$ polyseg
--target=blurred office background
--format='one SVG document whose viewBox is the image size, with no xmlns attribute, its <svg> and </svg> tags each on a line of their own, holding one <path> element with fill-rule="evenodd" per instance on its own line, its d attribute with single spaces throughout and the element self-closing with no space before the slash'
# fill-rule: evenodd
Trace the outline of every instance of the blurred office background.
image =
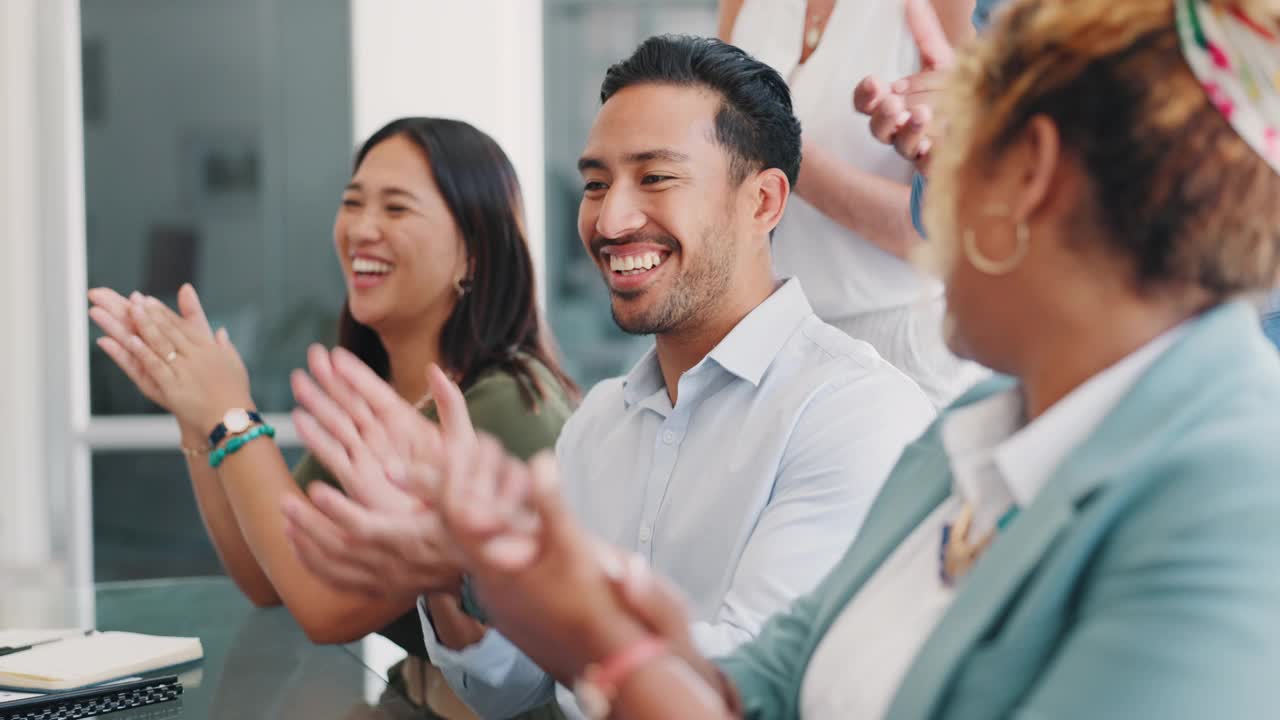
<svg viewBox="0 0 1280 720">
<path fill-rule="evenodd" d="M 714 33 L 716 0 L 1 0 L 0 10 L 0 226 L 5 252 L 0 289 L 0 405 L 0 576 L 55 575 L 81 582 L 220 573 L 189 489 L 173 421 L 148 403 L 92 342 L 83 291 L 98 284 L 172 299 L 181 282 L 194 282 L 214 323 L 227 327 L 250 368 L 256 402 L 275 417 L 288 458 L 301 453 L 284 415 L 293 405 L 286 377 L 312 341 L 330 342 L 344 287 L 332 251 L 331 225 L 357 143 L 392 117 L 413 114 L 459 117 L 494 135 L 512 158 L 523 182 L 535 257 L 541 265 L 545 306 L 569 369 L 583 386 L 624 371 L 649 343 L 615 329 L 601 281 L 580 247 L 575 225 L 580 184 L 574 163 L 596 110 L 602 72 L 648 35 L 664 32 Z"/>
</svg>

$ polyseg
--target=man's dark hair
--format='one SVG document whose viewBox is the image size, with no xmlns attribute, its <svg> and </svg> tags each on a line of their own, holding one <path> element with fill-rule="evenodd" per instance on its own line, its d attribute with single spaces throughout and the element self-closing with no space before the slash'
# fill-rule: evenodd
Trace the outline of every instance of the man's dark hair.
<svg viewBox="0 0 1280 720">
<path fill-rule="evenodd" d="M 789 88 L 777 72 L 737 47 L 716 39 L 683 35 L 661 35 L 646 39 L 630 57 L 610 67 L 602 84 L 600 95 L 602 104 L 625 87 L 642 84 L 664 84 L 707 88 L 721 96 L 721 105 L 715 117 L 716 140 L 730 153 L 730 173 L 734 184 L 740 183 L 751 173 L 770 168 L 782 170 L 791 184 L 795 184 L 801 160 L 800 124 L 793 113 Z"/>
</svg>

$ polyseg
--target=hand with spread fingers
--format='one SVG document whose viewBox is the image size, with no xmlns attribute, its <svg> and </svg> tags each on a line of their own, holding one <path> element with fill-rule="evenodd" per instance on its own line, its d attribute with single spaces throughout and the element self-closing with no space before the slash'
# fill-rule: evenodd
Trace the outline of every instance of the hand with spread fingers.
<svg viewBox="0 0 1280 720">
<path fill-rule="evenodd" d="M 873 136 L 882 143 L 893 146 L 902 157 L 915 163 L 920 172 L 927 173 L 930 153 L 944 127 L 944 120 L 938 113 L 941 92 L 945 86 L 947 74 L 954 63 L 953 43 L 948 37 L 930 0 L 905 0 L 907 22 L 920 54 L 922 69 L 917 73 L 897 80 L 890 84 L 870 75 L 858 84 L 853 93 L 853 103 L 856 111 L 870 117 L 870 129 Z"/>
<path fill-rule="evenodd" d="M 344 349 L 327 350 L 315 344 L 308 351 L 309 374 L 296 370 L 290 379 L 298 406 L 292 415 L 301 440 L 334 477 L 354 501 L 372 510 L 394 513 L 417 510 L 432 502 L 443 437 L 442 431 L 403 399 L 366 364 Z M 434 389 L 437 371 L 428 371 L 428 381 Z M 461 422 L 469 423 L 464 404 Z"/>
<path fill-rule="evenodd" d="M 431 592 L 456 592 L 461 578 L 460 563 L 434 509 L 444 444 L 455 443 L 465 448 L 476 441 L 462 394 L 437 367 L 428 368 L 428 382 L 441 419 L 439 428 L 403 399 L 363 363 L 343 349 L 328 352 L 314 345 L 307 356 L 311 376 L 298 370 L 291 380 L 300 407 L 293 414 L 300 438 L 341 484 L 347 495 L 319 482 L 309 487 L 310 505 L 295 497 L 285 497 L 282 508 L 288 520 L 286 533 L 297 555 L 308 569 L 335 587 L 372 595 L 414 595 Z"/>
<path fill-rule="evenodd" d="M 158 300 L 135 292 L 128 299 L 107 288 L 95 288 L 89 292 L 91 318 L 107 335 L 96 342 L 148 398 L 173 414 L 182 425 L 206 433 L 218 423 L 229 408 L 252 408 L 248 374 L 240 356 L 223 329 L 213 333 L 195 291 L 189 284 L 182 287 L 178 297 L 181 314 L 176 313 Z"/>
<path fill-rule="evenodd" d="M 550 454 L 538 455 L 528 465 L 508 456 L 496 441 L 483 436 L 470 451 L 449 448 L 449 462 L 442 478 L 441 511 L 450 536 L 464 557 L 467 570 L 491 623 L 553 677 L 565 683 L 577 676 L 587 664 L 608 656 L 644 633 L 643 628 L 629 617 L 613 590 L 611 576 L 616 574 L 597 549 L 597 543 L 579 527 L 559 495 L 556 463 Z"/>
</svg>

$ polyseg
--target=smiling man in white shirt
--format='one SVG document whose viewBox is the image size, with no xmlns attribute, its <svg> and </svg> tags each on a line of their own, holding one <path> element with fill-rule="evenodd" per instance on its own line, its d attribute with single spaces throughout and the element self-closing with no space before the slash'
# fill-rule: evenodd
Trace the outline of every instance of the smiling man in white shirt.
<svg viewBox="0 0 1280 720">
<path fill-rule="evenodd" d="M 769 239 L 786 206 L 800 164 L 800 132 L 783 78 L 733 46 L 701 37 L 655 37 L 608 72 L 601 90 L 602 104 L 579 163 L 584 183 L 579 219 L 579 235 L 609 287 L 614 318 L 626 332 L 655 335 L 655 346 L 626 376 L 597 384 L 565 426 L 556 448 L 565 495 L 585 526 L 611 544 L 637 551 L 680 586 L 690 599 L 700 651 L 723 654 L 756 634 L 767 618 L 816 585 L 847 549 L 901 449 L 921 432 L 935 414 L 923 392 L 867 345 L 820 321 L 811 308 L 797 279 L 781 280 L 774 273 Z M 438 594 L 420 601 L 428 654 L 461 698 L 484 718 L 509 718 L 558 698 L 563 710 L 578 713 L 571 696 L 505 638 L 456 612 L 456 602 Z M 358 561 L 360 543 L 339 543 L 342 563 Z M 310 565 L 323 577 L 327 563 Z"/>
<path fill-rule="evenodd" d="M 782 215 L 799 166 L 799 129 L 783 79 L 734 47 L 702 38 L 652 38 L 607 74 L 601 93 L 603 104 L 579 163 L 584 182 L 578 231 L 610 288 L 614 318 L 626 332 L 655 335 L 655 346 L 628 375 L 597 384 L 565 427 L 557 447 L 566 496 L 587 527 L 612 544 L 633 549 L 682 587 L 694 608 L 696 640 L 705 653 L 724 653 L 753 636 L 767 618 L 816 585 L 848 546 L 900 450 L 922 430 L 934 413 L 922 392 L 870 348 L 817 319 L 797 280 L 777 281 L 770 258 L 770 233 Z M 555 682 L 494 630 L 460 652 L 443 647 L 423 613 L 429 654 L 464 700 L 484 717 L 510 717 L 550 699 Z M 570 710 L 566 691 L 559 690 L 561 706 Z"/>
</svg>

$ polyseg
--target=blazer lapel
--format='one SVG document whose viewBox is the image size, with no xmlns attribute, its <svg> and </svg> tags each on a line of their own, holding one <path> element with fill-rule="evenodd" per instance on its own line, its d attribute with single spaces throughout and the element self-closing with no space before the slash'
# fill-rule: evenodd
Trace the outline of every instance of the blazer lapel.
<svg viewBox="0 0 1280 720">
<path fill-rule="evenodd" d="M 839 566 L 842 592 L 828 596 L 820 611 L 821 621 L 815 625 L 814 640 L 818 641 L 843 610 L 853 595 L 898 546 L 950 493 L 951 479 L 948 460 L 935 438 L 939 428 L 936 423 L 923 437 L 905 449 L 902 457 L 869 511 L 862 527 L 845 560 Z"/>
<path fill-rule="evenodd" d="M 820 639 L 840 614 L 853 596 L 896 548 L 951 492 L 952 479 L 949 462 L 940 435 L 945 412 L 926 431 L 920 438 L 906 447 L 900 459 L 870 509 L 859 532 L 846 557 L 838 566 L 844 590 L 827 598 L 815 630 L 815 638 Z M 953 408 L 971 404 L 1011 386 L 1013 382 L 1008 378 L 997 376 L 977 385 L 954 403 Z"/>
<path fill-rule="evenodd" d="M 1029 573 L 1034 569 L 1060 532 L 1070 524 L 1074 511 L 1072 504 L 1062 497 L 1041 497 L 1019 515 L 1016 520 L 967 575 L 952 604 L 918 653 L 902 682 L 886 716 L 890 718 L 926 718 L 931 716 L 962 656 L 966 655 Z"/>
<path fill-rule="evenodd" d="M 1215 372 L 1218 368 L 1229 367 L 1260 377 L 1275 373 L 1276 354 L 1261 332 L 1255 310 L 1245 302 L 1234 302 L 1209 311 L 1141 377 L 1130 391 L 1077 451 L 1073 452 L 1054 477 L 1050 484 L 1064 484 L 1071 498 L 1078 503 L 1099 487 L 1101 480 L 1115 473 L 1117 467 L 1135 462 L 1156 452 L 1169 440 L 1173 428 L 1208 420 L 1218 411 L 1213 403 L 1225 390 L 1224 385 L 1237 379 Z M 1242 357 L 1254 361 L 1242 366 Z"/>
<path fill-rule="evenodd" d="M 1062 532 L 1071 525 L 1078 509 L 1099 489 L 1113 479 L 1131 474 L 1130 468 L 1159 449 L 1171 436 L 1161 428 L 1183 424 L 1189 414 L 1199 413 L 1205 400 L 1218 392 L 1206 371 L 1233 355 L 1259 353 L 1250 345 L 1251 333 L 1258 334 L 1254 316 L 1244 304 L 1236 303 L 1211 310 L 1154 364 L 1077 450 L 1073 451 L 1029 507 L 1024 510 L 970 572 L 946 613 L 920 650 L 901 683 L 886 718 L 931 718 L 963 659 L 1036 568 Z"/>
</svg>

